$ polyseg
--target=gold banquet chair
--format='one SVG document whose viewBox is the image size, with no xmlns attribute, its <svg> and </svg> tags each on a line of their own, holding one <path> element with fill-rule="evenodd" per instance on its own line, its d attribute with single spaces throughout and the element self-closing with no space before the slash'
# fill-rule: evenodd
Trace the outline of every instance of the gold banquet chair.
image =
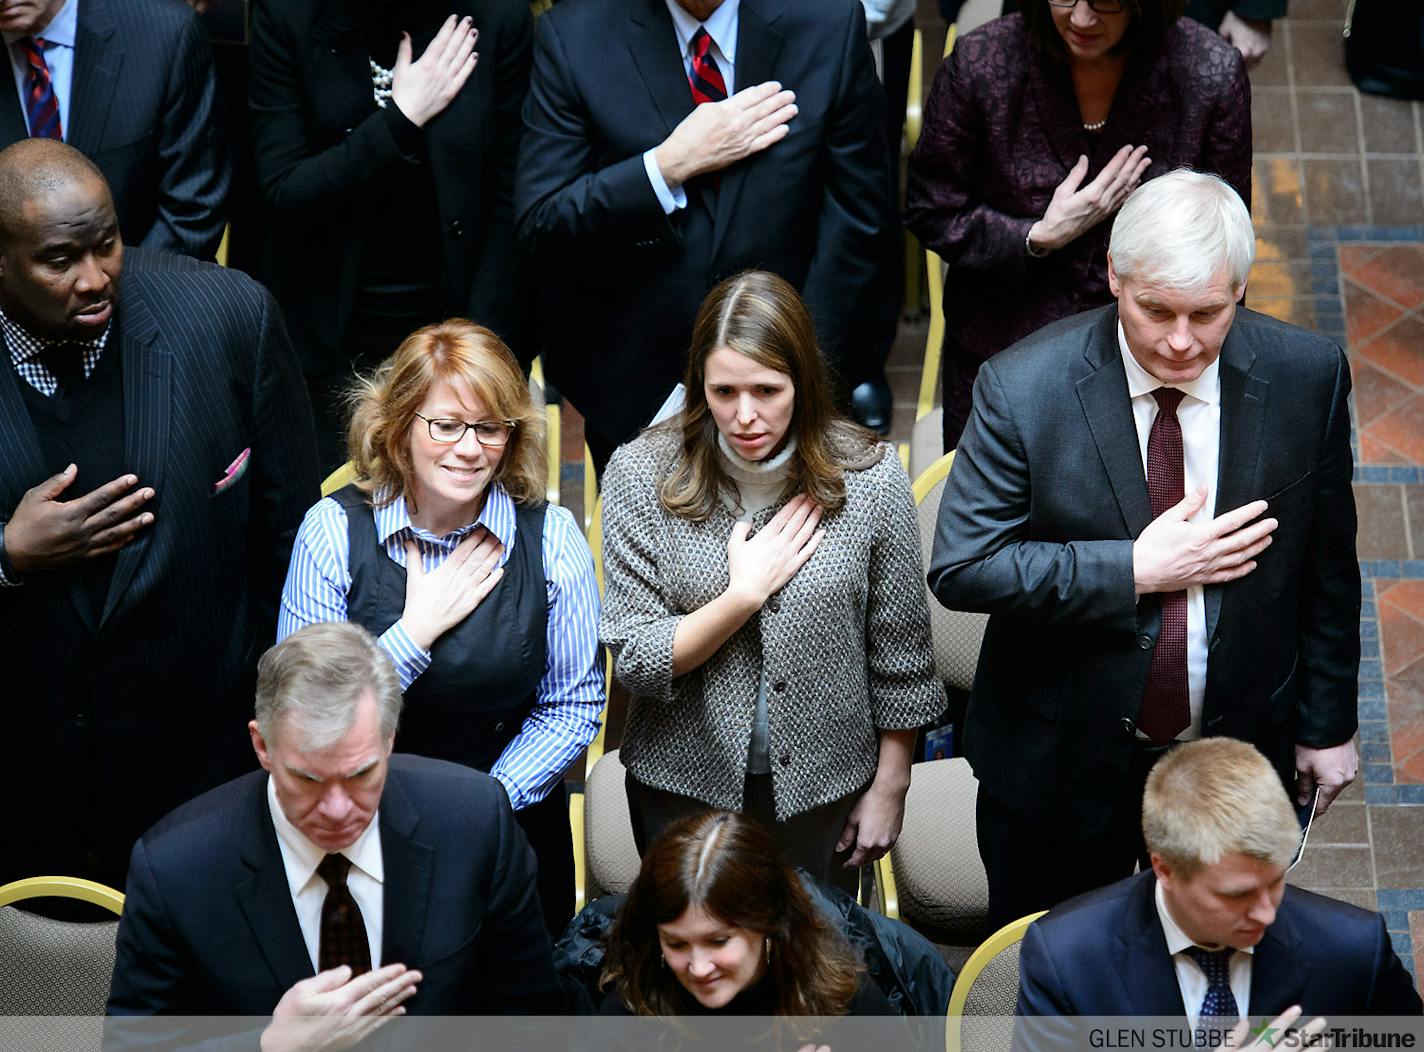
<svg viewBox="0 0 1424 1052">
<path fill-rule="evenodd" d="M 119 915 L 125 897 L 113 888 L 80 878 L 33 877 L 0 886 L 0 1048 L 22 1048 L 28 1051 L 99 1049 L 102 1039 L 103 1017 L 114 964 L 118 920 L 84 923 L 55 920 L 13 908 L 17 903 L 39 898 L 66 898 L 86 901 Z"/>
<path fill-rule="evenodd" d="M 959 757 L 913 764 L 901 835 L 889 853 L 876 864 L 881 911 L 908 922 L 938 942 L 970 946 L 987 933 L 988 883 L 978 851 L 975 823 L 977 782 L 966 760 Z M 928 598 L 936 673 L 951 687 L 967 691 L 972 684 L 987 615 L 946 610 L 931 593 Z M 940 499 L 954 459 L 953 451 L 940 458 L 914 484 L 923 563 L 927 566 L 933 544 Z"/>
<path fill-rule="evenodd" d="M 1019 950 L 1027 927 L 1047 911 L 1040 911 L 1012 922 L 997 931 L 975 950 L 960 973 L 951 995 L 947 1016 L 946 1052 L 1010 1052 L 1019 987 Z"/>
</svg>

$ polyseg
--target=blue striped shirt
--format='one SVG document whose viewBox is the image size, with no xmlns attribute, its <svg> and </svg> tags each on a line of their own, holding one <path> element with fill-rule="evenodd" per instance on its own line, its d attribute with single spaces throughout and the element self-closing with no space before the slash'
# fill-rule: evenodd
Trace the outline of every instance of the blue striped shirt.
<svg viewBox="0 0 1424 1052">
<path fill-rule="evenodd" d="M 567 768 L 595 736 L 604 699 L 604 684 L 597 656 L 600 603 L 590 550 L 571 513 L 553 504 L 547 508 L 542 544 L 547 590 L 546 670 L 537 687 L 534 707 L 489 773 L 503 784 L 515 810 L 545 799 Z M 346 511 L 332 498 L 324 498 L 307 511 L 297 536 L 282 597 L 277 636 L 280 640 L 310 623 L 347 620 L 347 598 L 351 585 Z M 415 539 L 427 574 L 443 563 L 463 537 L 482 524 L 503 543 L 502 567 L 513 550 L 516 530 L 515 504 L 502 486 L 493 485 L 478 520 L 439 538 L 412 525 L 403 498 L 374 511 L 375 530 L 389 557 L 404 567 L 406 539 Z M 404 691 L 430 666 L 431 652 L 417 647 L 400 619 L 377 640 L 394 662 Z"/>
</svg>

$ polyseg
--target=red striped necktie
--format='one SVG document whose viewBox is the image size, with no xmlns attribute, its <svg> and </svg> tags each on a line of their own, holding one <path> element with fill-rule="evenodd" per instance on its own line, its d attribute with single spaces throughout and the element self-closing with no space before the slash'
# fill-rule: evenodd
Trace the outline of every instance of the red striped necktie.
<svg viewBox="0 0 1424 1052">
<path fill-rule="evenodd" d="M 712 41 L 705 29 L 700 26 L 690 43 L 692 54 L 692 72 L 689 79 L 694 103 L 698 105 L 709 102 L 720 102 L 728 97 L 724 78 L 710 50 Z"/>
<path fill-rule="evenodd" d="M 22 37 L 14 42 L 21 48 L 29 68 L 26 84 L 26 108 L 30 137 L 63 138 L 58 102 L 44 53 L 50 42 L 38 37 Z"/>
</svg>

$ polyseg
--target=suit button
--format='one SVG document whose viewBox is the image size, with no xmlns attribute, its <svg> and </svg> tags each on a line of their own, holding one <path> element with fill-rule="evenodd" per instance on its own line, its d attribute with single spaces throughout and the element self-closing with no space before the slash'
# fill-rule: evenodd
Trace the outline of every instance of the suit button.
<svg viewBox="0 0 1424 1052">
<path fill-rule="evenodd" d="M 784 681 L 777 681 L 773 686 L 773 691 L 779 694 L 785 692 L 788 684 Z"/>
<path fill-rule="evenodd" d="M 1127 717 L 1123 717 L 1119 723 L 1125 735 L 1130 736 L 1135 736 L 1136 731 L 1136 727 L 1133 720 Z"/>
<path fill-rule="evenodd" d="M 81 729 L 87 727 L 89 721 L 87 716 L 82 713 L 77 713 L 73 715 L 71 722 L 74 726 Z"/>
<path fill-rule="evenodd" d="M 1148 651 L 1152 649 L 1154 642 L 1153 637 L 1145 634 L 1139 637 L 1138 642 L 1139 648 L 1144 651 Z"/>
<path fill-rule="evenodd" d="M 351 136 L 354 132 L 354 127 L 347 127 L 344 131 L 344 136 Z"/>
<path fill-rule="evenodd" d="M 784 767 L 789 766 L 791 762 L 791 755 L 789 752 L 785 752 L 780 755 L 779 760 L 780 764 Z"/>
<path fill-rule="evenodd" d="M 779 595 L 773 595 L 766 602 L 765 607 L 769 612 L 774 613 L 779 612 L 780 606 L 780 600 Z"/>
<path fill-rule="evenodd" d="M 495 726 L 495 732 L 498 733 L 503 731 L 505 727 L 505 721 L 499 721 Z"/>
<path fill-rule="evenodd" d="M 450 224 L 449 231 L 452 236 L 458 239 L 463 236 L 463 224 L 461 219 L 456 219 Z"/>
</svg>

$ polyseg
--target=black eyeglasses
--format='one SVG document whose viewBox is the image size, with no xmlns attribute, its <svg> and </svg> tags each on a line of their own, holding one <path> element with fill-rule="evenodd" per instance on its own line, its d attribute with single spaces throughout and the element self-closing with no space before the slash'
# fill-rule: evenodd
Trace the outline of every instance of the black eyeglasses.
<svg viewBox="0 0 1424 1052">
<path fill-rule="evenodd" d="M 482 446 L 496 448 L 506 445 L 516 425 L 516 421 L 487 420 L 472 423 L 453 418 L 429 418 L 418 412 L 414 414 L 426 422 L 431 439 L 442 444 L 455 444 L 462 440 L 467 431 L 474 431 L 477 440 Z"/>
<path fill-rule="evenodd" d="M 1092 11 L 1102 14 L 1115 14 L 1120 13 L 1126 8 L 1122 0 L 1085 0 Z M 1046 0 L 1050 6 L 1066 9 L 1075 7 L 1080 0 Z"/>
</svg>

